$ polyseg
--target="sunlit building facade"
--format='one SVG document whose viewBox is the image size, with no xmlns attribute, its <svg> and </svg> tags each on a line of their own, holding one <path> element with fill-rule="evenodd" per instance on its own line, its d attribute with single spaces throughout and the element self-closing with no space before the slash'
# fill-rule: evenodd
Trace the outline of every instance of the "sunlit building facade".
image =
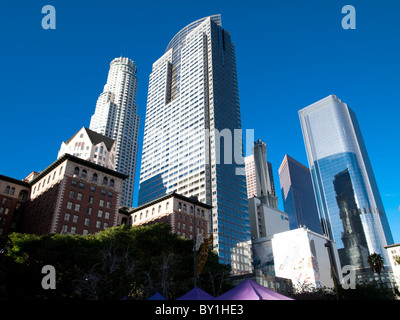
<svg viewBox="0 0 400 320">
<path fill-rule="evenodd" d="M 135 63 L 127 58 L 122 57 L 114 59 L 111 63 L 106 84 L 97 101 L 95 112 L 91 118 L 89 129 L 106 136 L 114 140 L 116 152 L 115 161 L 115 170 L 129 176 L 123 183 L 121 202 L 121 206 L 131 207 L 133 197 L 135 180 L 136 162 L 138 147 L 139 117 L 137 113 L 136 96 L 137 86 L 138 80 L 136 76 L 137 69 Z"/>
<path fill-rule="evenodd" d="M 361 272 L 369 268 L 367 260 L 369 254 L 378 253 L 384 258 L 385 266 L 390 263 L 384 246 L 394 243 L 367 152 L 355 114 L 349 107 L 335 96 L 331 95 L 299 111 L 300 120 L 319 213 L 324 234 L 337 243 L 341 265 L 351 265 Z"/>
<path fill-rule="evenodd" d="M 220 14 L 200 19 L 188 25 L 178 32 L 169 43 L 165 52 L 153 65 L 149 83 L 141 167 L 138 205 L 142 205 L 174 191 L 187 197 L 195 196 L 202 202 L 212 206 L 210 231 L 214 236 L 213 248 L 219 252 L 220 262 L 231 263 L 231 249 L 239 242 L 249 240 L 250 234 L 245 175 L 238 173 L 237 169 L 242 169 L 244 173 L 244 161 L 235 161 L 233 154 L 229 154 L 229 147 L 242 148 L 242 140 L 235 139 L 234 130 L 241 129 L 241 121 L 236 68 L 235 50 L 229 33 L 222 27 Z"/>
</svg>

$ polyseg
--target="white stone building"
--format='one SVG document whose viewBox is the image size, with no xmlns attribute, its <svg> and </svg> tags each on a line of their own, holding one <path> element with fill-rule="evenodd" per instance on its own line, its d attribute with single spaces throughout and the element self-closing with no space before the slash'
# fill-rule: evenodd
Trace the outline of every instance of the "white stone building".
<svg viewBox="0 0 400 320">
<path fill-rule="evenodd" d="M 65 142 L 62 142 L 58 155 L 58 159 L 66 153 L 105 167 L 114 170 L 116 165 L 116 149 L 114 140 L 84 127 L 78 131 L 78 132 Z"/>
</svg>

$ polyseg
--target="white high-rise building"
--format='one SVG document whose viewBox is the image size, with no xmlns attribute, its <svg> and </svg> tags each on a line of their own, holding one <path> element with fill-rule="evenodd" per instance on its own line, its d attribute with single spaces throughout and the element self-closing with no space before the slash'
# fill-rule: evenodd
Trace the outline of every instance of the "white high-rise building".
<svg viewBox="0 0 400 320">
<path fill-rule="evenodd" d="M 121 205 L 131 207 L 134 189 L 136 164 L 138 145 L 139 117 L 137 113 L 136 98 L 137 85 L 136 66 L 133 61 L 127 58 L 121 57 L 115 59 L 111 62 L 107 82 L 97 101 L 95 112 L 91 119 L 90 125 L 90 129 L 98 133 L 102 134 L 115 140 L 116 148 L 115 170 L 129 176 L 124 182 L 121 197 Z"/>
<path fill-rule="evenodd" d="M 206 203 L 212 206 L 211 227 L 214 249 L 218 251 L 221 263 L 231 263 L 232 249 L 239 243 L 250 239 L 250 231 L 245 176 L 237 173 L 243 168 L 244 160 L 240 161 L 233 156 L 242 146 L 242 138 L 235 137 L 235 130 L 241 132 L 241 121 L 236 66 L 235 50 L 229 33 L 221 27 L 221 15 L 214 15 L 197 20 L 186 26 L 173 37 L 164 53 L 153 65 L 149 83 L 140 178 L 139 205 L 147 203 L 164 195 L 174 191 L 188 197 L 197 196 L 200 202 Z M 240 154 L 243 158 L 243 147 Z"/>
</svg>

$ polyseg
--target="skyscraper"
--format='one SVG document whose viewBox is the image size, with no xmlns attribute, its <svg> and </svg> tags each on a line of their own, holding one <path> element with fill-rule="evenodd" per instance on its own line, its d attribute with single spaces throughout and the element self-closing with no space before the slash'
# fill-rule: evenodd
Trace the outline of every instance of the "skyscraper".
<svg viewBox="0 0 400 320">
<path fill-rule="evenodd" d="M 132 205 L 132 201 L 134 189 L 137 151 L 138 147 L 139 116 L 137 115 L 136 96 L 137 87 L 136 66 L 133 61 L 127 58 L 120 57 L 115 59 L 111 62 L 107 82 L 97 101 L 95 112 L 91 119 L 90 125 L 90 129 L 98 133 L 102 134 L 115 140 L 116 148 L 115 170 L 128 175 L 128 179 L 124 180 L 121 199 L 121 205 L 129 207 Z"/>
<path fill-rule="evenodd" d="M 390 263 L 384 246 L 394 243 L 367 152 L 355 114 L 346 104 L 341 102 L 335 95 L 331 95 L 299 111 L 300 120 L 319 213 L 324 234 L 336 242 L 342 266 L 348 264 L 355 266 L 361 272 L 363 267 L 368 266 L 367 255 L 378 252 L 384 259 L 385 266 Z"/>
<path fill-rule="evenodd" d="M 250 191 L 254 189 L 255 194 L 248 198 L 256 196 L 265 204 L 270 207 L 277 209 L 278 207 L 278 199 L 276 196 L 273 177 L 272 170 L 272 165 L 267 160 L 267 151 L 266 144 L 260 139 L 254 143 L 253 149 L 252 147 L 253 154 L 245 158 L 246 179 L 250 182 L 255 180 L 255 189 L 250 187 Z M 254 165 L 254 171 L 252 168 Z"/>
<path fill-rule="evenodd" d="M 234 133 L 241 129 L 241 121 L 236 68 L 235 50 L 229 33 L 222 28 L 220 14 L 200 19 L 189 24 L 176 34 L 168 45 L 165 52 L 153 65 L 149 83 L 140 178 L 139 206 L 173 191 L 186 196 L 197 196 L 199 201 L 212 205 L 211 231 L 214 237 L 214 247 L 219 253 L 220 262 L 231 263 L 231 250 L 237 243 L 250 239 L 250 233 L 245 176 L 238 174 L 238 169 L 244 169 L 242 142 Z M 232 147 L 242 157 L 241 161 L 233 161 Z"/>
<path fill-rule="evenodd" d="M 298 161 L 287 155 L 286 154 L 278 171 L 279 175 L 284 211 L 289 215 L 290 229 L 296 229 L 300 227 L 306 227 L 315 232 L 322 234 L 322 230 L 315 200 L 314 192 L 311 179 L 310 170 Z"/>
</svg>

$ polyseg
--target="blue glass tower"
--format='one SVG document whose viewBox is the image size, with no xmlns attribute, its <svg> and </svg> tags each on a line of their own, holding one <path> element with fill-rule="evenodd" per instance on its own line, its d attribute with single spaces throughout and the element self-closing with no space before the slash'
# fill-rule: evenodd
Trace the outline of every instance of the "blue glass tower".
<svg viewBox="0 0 400 320">
<path fill-rule="evenodd" d="M 284 210 L 288 215 L 290 225 L 290 229 L 296 229 L 303 226 L 322 235 L 322 230 L 317 208 L 311 179 L 310 170 L 296 160 L 286 154 L 279 169 L 279 174 Z"/>
<path fill-rule="evenodd" d="M 386 266 L 389 262 L 385 246 L 393 243 L 393 239 L 367 152 L 355 114 L 346 104 L 341 102 L 335 95 L 331 95 L 299 111 L 300 120 L 320 218 L 324 234 L 336 242 L 342 266 L 349 264 L 360 270 L 368 267 L 367 258 L 369 254 L 378 253 L 383 257 Z"/>
<path fill-rule="evenodd" d="M 250 229 L 245 176 L 238 174 L 238 169 L 244 169 L 244 161 L 235 161 L 233 152 L 239 144 L 243 159 L 242 140 L 235 139 L 234 130 L 241 130 L 241 121 L 236 66 L 235 50 L 229 33 L 222 27 L 220 14 L 200 19 L 188 25 L 178 32 L 169 43 L 165 52 L 153 65 L 150 77 L 145 122 L 138 205 L 146 203 L 173 191 L 186 196 L 197 196 L 199 201 L 212 205 L 212 214 L 210 218 L 214 248 L 218 251 L 221 263 L 231 263 L 231 252 L 237 243 L 250 239 Z"/>
</svg>

